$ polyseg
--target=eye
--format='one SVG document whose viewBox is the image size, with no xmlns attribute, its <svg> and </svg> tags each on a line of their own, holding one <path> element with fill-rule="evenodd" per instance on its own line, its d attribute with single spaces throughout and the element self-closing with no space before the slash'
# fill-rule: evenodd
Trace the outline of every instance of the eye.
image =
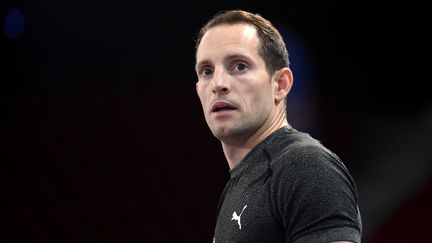
<svg viewBox="0 0 432 243">
<path fill-rule="evenodd" d="M 200 75 L 205 77 L 210 75 L 213 74 L 213 70 L 207 67 L 205 67 L 200 70 Z"/>
<path fill-rule="evenodd" d="M 243 71 L 247 69 L 248 67 L 246 63 L 240 62 L 236 64 L 235 63 L 234 70 L 237 71 Z"/>
</svg>

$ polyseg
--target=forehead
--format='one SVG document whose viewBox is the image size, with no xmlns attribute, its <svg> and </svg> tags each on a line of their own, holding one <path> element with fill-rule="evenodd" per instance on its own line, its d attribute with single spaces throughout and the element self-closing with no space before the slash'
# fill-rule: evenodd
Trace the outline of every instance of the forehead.
<svg viewBox="0 0 432 243">
<path fill-rule="evenodd" d="M 223 55 L 227 53 L 234 53 L 254 55 L 258 55 L 259 39 L 255 27 L 245 24 L 235 24 L 233 25 L 222 25 L 211 28 L 204 34 L 196 53 L 197 62 L 206 59 Z"/>
</svg>

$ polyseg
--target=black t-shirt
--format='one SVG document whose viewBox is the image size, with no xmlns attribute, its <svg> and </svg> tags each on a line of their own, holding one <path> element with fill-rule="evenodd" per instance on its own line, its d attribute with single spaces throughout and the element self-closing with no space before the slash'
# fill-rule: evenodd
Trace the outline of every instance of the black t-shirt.
<svg viewBox="0 0 432 243">
<path fill-rule="evenodd" d="M 219 243 L 234 242 L 263 242 L 267 243 L 276 242 L 302 242 L 315 243 L 346 240 L 346 241 L 361 242 L 361 220 L 358 205 L 357 191 L 354 181 L 346 168 L 337 156 L 307 134 L 298 131 L 288 126 L 277 130 L 252 149 L 238 165 L 230 171 L 231 177 L 224 189 L 219 203 L 216 227 L 213 242 Z"/>
</svg>

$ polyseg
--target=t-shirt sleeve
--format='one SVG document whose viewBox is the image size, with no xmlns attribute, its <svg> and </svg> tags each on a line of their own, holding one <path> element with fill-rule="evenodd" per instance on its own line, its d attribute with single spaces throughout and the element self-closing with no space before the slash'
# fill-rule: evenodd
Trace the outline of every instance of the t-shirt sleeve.
<svg viewBox="0 0 432 243">
<path fill-rule="evenodd" d="M 336 155 L 323 148 L 310 146 L 287 152 L 278 159 L 273 167 L 272 184 L 272 203 L 275 214 L 283 225 L 286 235 L 287 242 L 293 242 L 297 243 L 308 242 L 350 241 L 361 242 L 361 219 L 358 207 L 357 189 L 349 172 Z"/>
</svg>

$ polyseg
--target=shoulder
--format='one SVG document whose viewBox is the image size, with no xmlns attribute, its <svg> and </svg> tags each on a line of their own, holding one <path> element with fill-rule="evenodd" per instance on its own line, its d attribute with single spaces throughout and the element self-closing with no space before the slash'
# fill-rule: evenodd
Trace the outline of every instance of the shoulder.
<svg viewBox="0 0 432 243">
<path fill-rule="evenodd" d="M 349 193 L 356 200 L 357 198 L 356 185 L 351 175 L 340 158 L 334 153 L 321 144 L 319 141 L 304 133 L 295 130 L 286 134 L 285 138 L 280 139 L 272 148 L 268 148 L 269 166 L 272 174 L 271 179 L 271 183 L 273 190 L 286 193 L 290 191 L 300 192 L 304 190 L 310 192 L 314 191 L 318 194 L 325 193 Z"/>
<path fill-rule="evenodd" d="M 266 147 L 267 152 L 272 170 L 279 170 L 306 169 L 314 171 L 324 169 L 330 167 L 335 167 L 339 169 L 346 170 L 346 169 L 339 157 L 333 152 L 320 143 L 321 142 L 311 137 L 309 134 L 300 132 L 294 129 L 286 131 L 285 135 L 275 139 L 271 145 Z"/>
<path fill-rule="evenodd" d="M 270 176 L 270 195 L 274 214 L 282 223 L 287 232 L 287 238 L 293 240 L 308 237 L 312 239 L 319 239 L 315 237 L 324 237 L 325 241 L 331 241 L 337 239 L 340 235 L 333 232 L 339 231 L 343 232 L 343 238 L 356 240 L 361 233 L 361 225 L 356 186 L 350 174 L 338 156 L 324 146 L 318 141 L 303 133 L 295 132 L 291 134 L 286 134 L 286 138 L 280 139 L 277 144 L 273 144 L 271 148 L 267 147 L 269 160 Z M 350 236 L 351 231 L 355 232 L 355 237 Z M 307 240 L 304 242 L 314 242 L 317 240 Z"/>
</svg>

